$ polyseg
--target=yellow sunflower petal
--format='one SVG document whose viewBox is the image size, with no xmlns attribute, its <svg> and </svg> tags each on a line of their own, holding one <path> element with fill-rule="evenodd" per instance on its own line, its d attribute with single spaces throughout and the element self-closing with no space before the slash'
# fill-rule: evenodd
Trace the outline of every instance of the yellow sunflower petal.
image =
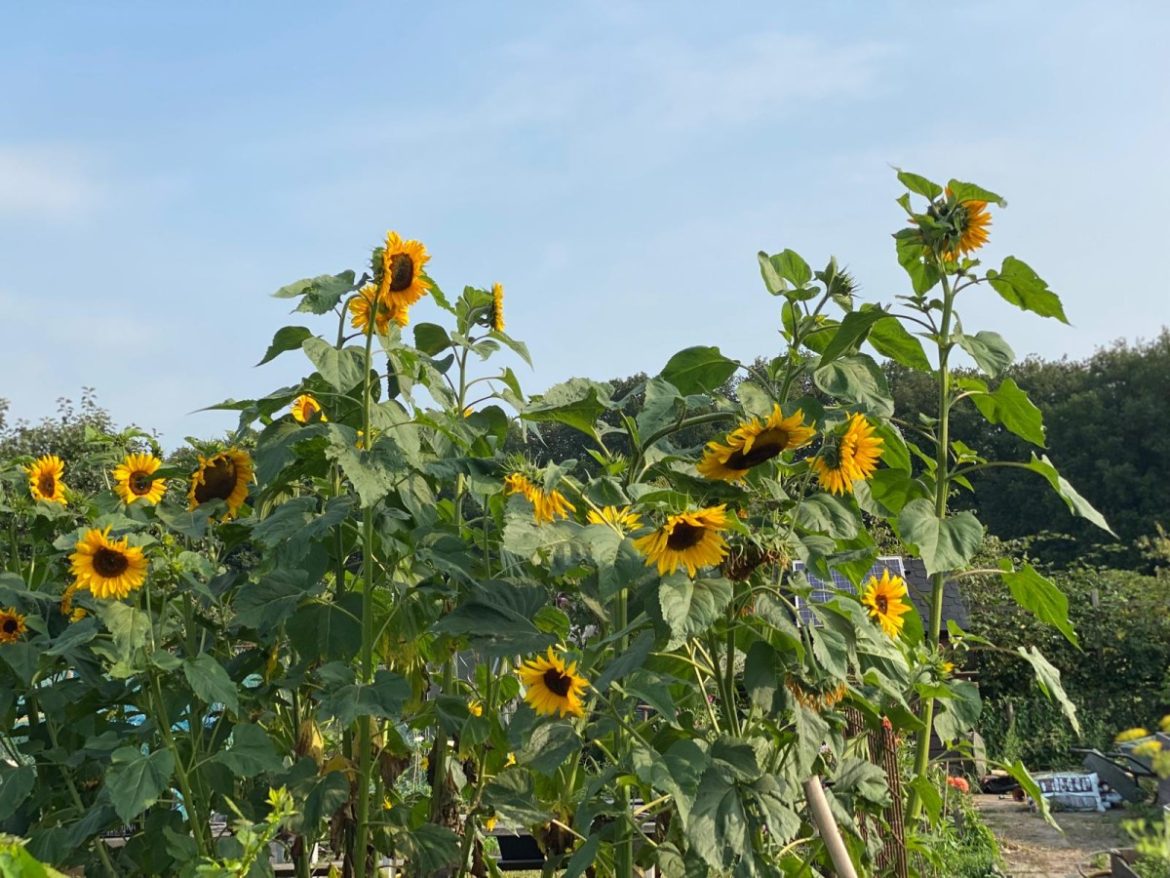
<svg viewBox="0 0 1170 878">
<path fill-rule="evenodd" d="M 116 540 L 109 539 L 109 527 L 104 530 L 91 529 L 85 533 L 75 546 L 75 550 L 70 556 L 71 570 L 75 577 L 74 589 L 84 588 L 100 599 L 123 599 L 145 582 L 148 564 L 140 547 L 130 546 L 126 537 Z"/>
<path fill-rule="evenodd" d="M 151 454 L 135 453 L 126 456 L 122 463 L 115 468 L 112 474 L 115 481 L 114 490 L 123 501 L 128 505 L 140 500 L 151 505 L 156 504 L 162 499 L 166 489 L 166 479 L 153 478 L 153 474 L 162 466 L 162 460 Z"/>
<path fill-rule="evenodd" d="M 28 476 L 30 492 L 34 500 L 58 503 L 64 505 L 66 501 L 65 491 L 66 487 L 62 481 L 64 474 L 64 462 L 56 455 L 47 455 L 38 459 L 25 470 Z"/>
</svg>

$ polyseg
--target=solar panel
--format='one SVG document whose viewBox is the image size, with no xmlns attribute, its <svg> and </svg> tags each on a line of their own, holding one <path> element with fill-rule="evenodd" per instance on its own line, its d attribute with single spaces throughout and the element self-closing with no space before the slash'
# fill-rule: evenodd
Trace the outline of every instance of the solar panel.
<svg viewBox="0 0 1170 878">
<path fill-rule="evenodd" d="M 825 603 L 842 593 L 857 596 L 859 591 L 848 579 L 836 570 L 830 570 L 831 580 L 827 581 L 806 569 L 804 563 L 798 560 L 793 562 L 793 570 L 804 572 L 811 589 L 807 599 L 797 595 L 795 599 L 800 622 L 804 624 L 817 624 L 814 613 L 809 605 L 813 603 Z M 905 572 L 901 556 L 879 556 L 862 578 L 863 584 L 872 576 L 881 579 L 884 569 L 905 579 Z"/>
</svg>

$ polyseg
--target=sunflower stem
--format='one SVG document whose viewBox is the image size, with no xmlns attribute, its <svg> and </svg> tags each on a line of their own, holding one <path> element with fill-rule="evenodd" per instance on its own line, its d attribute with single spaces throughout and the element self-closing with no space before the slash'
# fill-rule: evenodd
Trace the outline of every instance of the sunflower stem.
<svg viewBox="0 0 1170 878">
<path fill-rule="evenodd" d="M 949 455 L 950 375 L 948 361 L 953 344 L 950 337 L 955 294 L 946 275 L 944 266 L 941 275 L 943 294 L 940 328 L 936 340 L 938 355 L 937 383 L 938 397 L 938 431 L 936 441 L 935 501 L 934 506 L 935 515 L 940 522 L 946 518 L 949 483 L 948 467 Z M 922 730 L 918 733 L 915 758 L 915 777 L 926 781 L 930 759 L 930 745 L 934 714 L 934 698 L 927 694 L 923 699 L 921 709 Z M 931 576 L 931 614 L 926 634 L 928 646 L 934 651 L 940 640 L 944 583 L 944 574 L 940 571 Z M 922 801 L 916 788 L 912 790 L 908 810 L 908 820 L 916 820 L 921 813 Z"/>
</svg>

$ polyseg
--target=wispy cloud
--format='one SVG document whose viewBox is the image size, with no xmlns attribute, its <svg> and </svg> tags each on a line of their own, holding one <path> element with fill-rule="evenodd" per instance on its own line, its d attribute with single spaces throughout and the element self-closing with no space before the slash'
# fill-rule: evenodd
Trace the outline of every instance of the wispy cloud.
<svg viewBox="0 0 1170 878">
<path fill-rule="evenodd" d="M 0 218 L 59 221 L 74 219 L 91 211 L 101 200 L 101 187 L 91 176 L 83 159 L 71 150 L 50 146 L 0 146 Z"/>
</svg>

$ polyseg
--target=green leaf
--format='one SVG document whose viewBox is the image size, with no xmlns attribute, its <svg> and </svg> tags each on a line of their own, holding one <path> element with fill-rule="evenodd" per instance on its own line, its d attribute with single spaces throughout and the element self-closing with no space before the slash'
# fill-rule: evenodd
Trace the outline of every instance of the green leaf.
<svg viewBox="0 0 1170 878">
<path fill-rule="evenodd" d="M 998 333 L 987 331 L 979 331 L 974 336 L 958 333 L 958 343 L 975 361 L 981 370 L 991 378 L 997 378 L 1014 362 L 1015 356 L 1014 351 Z"/>
<path fill-rule="evenodd" d="M 822 366 L 836 359 L 848 351 L 854 350 L 864 342 L 872 326 L 887 315 L 878 308 L 849 312 L 844 317 L 821 354 L 819 365 Z"/>
<path fill-rule="evenodd" d="M 737 786 L 726 779 L 721 771 L 713 767 L 704 772 L 687 825 L 687 837 L 692 849 L 713 868 L 722 870 L 728 868 L 747 847 L 747 815 Z"/>
<path fill-rule="evenodd" d="M 774 296 L 782 293 L 786 288 L 786 284 L 773 262 L 771 257 L 764 251 L 759 251 L 757 256 L 762 278 L 768 291 Z"/>
<path fill-rule="evenodd" d="M 951 196 L 958 202 L 975 201 L 981 201 L 995 204 L 1000 207 L 1006 207 L 1006 201 L 999 195 L 976 185 L 952 179 L 948 182 L 947 187 L 950 191 Z"/>
<path fill-rule="evenodd" d="M 123 747 L 111 753 L 111 764 L 106 774 L 105 787 L 116 812 L 123 821 L 128 823 L 156 802 L 163 792 L 169 788 L 174 767 L 174 758 L 169 750 L 161 750 L 145 755 L 136 747 Z"/>
<path fill-rule="evenodd" d="M 274 547 L 301 533 L 316 510 L 317 501 L 315 496 L 302 496 L 292 498 L 284 502 L 263 519 L 258 521 L 252 530 L 253 536 L 259 543 L 269 547 Z"/>
<path fill-rule="evenodd" d="M 285 326 L 278 330 L 264 356 L 255 366 L 259 366 L 271 361 L 280 354 L 292 350 L 301 349 L 304 341 L 312 337 L 312 333 L 308 328 L 300 326 Z"/>
<path fill-rule="evenodd" d="M 649 380 L 645 387 L 645 396 L 642 409 L 637 416 L 637 429 L 645 440 L 668 425 L 676 422 L 685 410 L 685 403 L 677 388 L 660 376 Z"/>
<path fill-rule="evenodd" d="M 683 395 L 699 394 L 715 390 L 725 383 L 737 369 L 736 363 L 722 355 L 717 347 L 696 346 L 682 350 L 671 357 L 661 373 L 661 377 L 673 384 Z"/>
<path fill-rule="evenodd" d="M 813 274 L 811 269 L 802 257 L 790 249 L 785 250 L 771 257 L 771 262 L 778 274 L 797 288 L 804 287 L 812 278 Z"/>
<path fill-rule="evenodd" d="M 278 568 L 255 584 L 241 590 L 235 598 L 236 617 L 235 624 L 259 630 L 271 630 L 293 613 L 301 599 L 311 591 L 312 585 L 305 570 L 288 570 Z"/>
<path fill-rule="evenodd" d="M 1016 652 L 1033 667 L 1037 685 L 1048 698 L 1058 702 L 1070 724 L 1079 737 L 1081 732 L 1075 706 L 1068 697 L 1062 685 L 1060 671 L 1047 660 L 1034 644 L 1025 649 L 1023 646 L 1017 647 Z"/>
<path fill-rule="evenodd" d="M 942 808 L 942 799 L 938 789 L 932 779 L 925 777 L 915 777 L 909 781 L 909 785 L 915 793 L 925 809 L 931 824 L 936 824 L 941 814 Z"/>
<path fill-rule="evenodd" d="M 918 229 L 903 229 L 894 235 L 898 260 L 911 279 L 914 292 L 920 297 L 938 284 L 940 277 L 938 269 L 931 263 L 924 262 L 925 247 Z"/>
<path fill-rule="evenodd" d="M 602 840 L 600 835 L 592 835 L 585 840 L 570 859 L 561 878 L 581 878 L 595 861 Z"/>
<path fill-rule="evenodd" d="M 580 752 L 582 744 L 570 722 L 561 721 L 557 722 L 546 722 L 533 729 L 524 744 L 516 753 L 517 762 L 543 774 L 553 775 L 559 767 L 565 764 L 571 755 Z"/>
<path fill-rule="evenodd" d="M 1033 454 L 1030 462 L 1024 466 L 1042 475 L 1066 504 L 1072 513 L 1088 520 L 1100 528 L 1115 536 L 1117 535 L 1108 524 L 1103 515 L 1094 508 L 1090 502 L 1080 495 L 1070 483 L 1062 477 L 1046 455 L 1037 456 Z"/>
<path fill-rule="evenodd" d="M 547 599 L 542 589 L 503 582 L 487 581 L 483 590 L 449 612 L 434 626 L 434 630 L 441 633 L 467 636 L 476 649 L 493 656 L 525 654 L 542 651 L 555 639 L 541 631 L 532 621 Z"/>
<path fill-rule="evenodd" d="M 37 777 L 35 767 L 31 765 L 12 766 L 6 761 L 0 761 L 0 821 L 5 821 L 15 813 L 18 808 L 33 790 Z"/>
<path fill-rule="evenodd" d="M 756 640 L 749 648 L 745 657 L 743 679 L 744 686 L 752 703 L 769 717 L 784 709 L 784 693 L 783 682 L 787 668 L 786 664 L 778 651 L 765 640 Z"/>
<path fill-rule="evenodd" d="M 302 300 L 296 310 L 320 314 L 324 314 L 336 306 L 343 295 L 355 289 L 355 275 L 353 271 L 347 270 L 335 275 L 325 275 L 299 280 L 283 287 L 276 291 L 273 296 L 279 298 L 292 298 L 300 296 Z"/>
<path fill-rule="evenodd" d="M 239 713 L 238 695 L 236 686 L 226 671 L 215 658 L 205 653 L 185 661 L 183 665 L 184 675 L 195 694 L 209 705 L 218 703 L 224 705 L 233 713 Z"/>
<path fill-rule="evenodd" d="M 943 187 L 922 176 L 909 172 L 898 170 L 897 179 L 910 191 L 932 200 L 943 194 Z"/>
<path fill-rule="evenodd" d="M 189 510 L 161 502 L 155 509 L 155 515 L 166 527 L 175 532 L 194 540 L 202 539 L 206 532 L 211 514 L 211 510 L 205 505 L 193 510 Z"/>
<path fill-rule="evenodd" d="M 415 346 L 422 352 L 429 356 L 433 356 L 451 346 L 451 340 L 445 328 L 436 324 L 423 322 L 414 326 Z"/>
<path fill-rule="evenodd" d="M 999 562 L 1004 580 L 1018 605 L 1042 621 L 1055 627 L 1074 645 L 1078 645 L 1078 639 L 1069 619 L 1067 597 L 1056 585 L 1040 574 L 1030 564 L 1024 564 L 1021 570 L 1014 571 L 1010 560 L 1004 559 Z"/>
<path fill-rule="evenodd" d="M 1048 289 L 1047 284 L 1025 263 L 1013 257 L 1007 257 L 998 273 L 993 270 L 987 272 L 988 279 L 993 288 L 1007 301 L 1023 310 L 1030 311 L 1044 317 L 1055 317 L 1064 323 L 1068 323 L 1059 297 Z"/>
<path fill-rule="evenodd" d="M 384 433 L 378 437 L 370 449 L 360 449 L 356 447 L 357 439 L 356 432 L 348 427 L 336 424 L 326 425 L 329 443 L 326 449 L 326 456 L 338 464 L 357 492 L 362 508 L 368 508 L 378 504 L 409 471 L 405 456 L 391 435 Z"/>
<path fill-rule="evenodd" d="M 547 820 L 547 815 L 534 792 L 531 773 L 518 767 L 511 769 L 506 769 L 494 777 L 486 786 L 484 792 L 485 803 L 489 805 L 502 820 L 522 826 L 541 824 Z"/>
<path fill-rule="evenodd" d="M 429 823 L 424 824 L 395 836 L 395 852 L 410 864 L 413 874 L 430 876 L 450 874 L 449 870 L 458 863 L 460 854 L 459 839 L 452 830 L 447 827 Z"/>
<path fill-rule="evenodd" d="M 1042 791 L 1023 763 L 1018 759 L 1012 763 L 1001 762 L 996 764 L 1017 781 L 1022 789 L 1035 803 L 1040 813 L 1048 824 L 1059 830 L 1059 827 L 1052 816 L 1048 801 L 1044 796 Z"/>
<path fill-rule="evenodd" d="M 893 402 L 884 373 L 872 358 L 862 353 L 842 357 L 819 367 L 813 372 L 814 384 L 824 392 L 847 402 L 856 404 L 875 416 L 887 418 L 893 416 Z"/>
<path fill-rule="evenodd" d="M 603 674 L 593 684 L 593 688 L 603 695 L 611 683 L 621 680 L 627 675 L 642 667 L 654 644 L 654 633 L 650 630 L 645 630 L 628 645 L 626 649 L 620 652 L 608 663 Z"/>
<path fill-rule="evenodd" d="M 830 494 L 818 493 L 804 498 L 797 507 L 795 514 L 795 522 L 806 531 L 824 533 L 835 538 L 850 539 L 857 535 L 858 529 L 858 521 L 852 509 L 842 500 Z"/>
<path fill-rule="evenodd" d="M 282 763 L 267 733 L 260 726 L 248 723 L 235 725 L 232 731 L 230 746 L 214 755 L 211 761 L 225 765 L 234 774 L 242 778 L 250 778 L 265 772 L 276 772 L 281 770 Z"/>
<path fill-rule="evenodd" d="M 856 487 L 860 488 L 864 484 L 864 490 L 868 490 L 870 497 L 892 515 L 898 515 L 910 501 L 921 499 L 928 499 L 931 493 L 920 480 L 912 477 L 905 471 L 898 469 L 883 468 L 876 471 L 866 483 L 857 483 Z"/>
<path fill-rule="evenodd" d="M 929 373 L 932 368 L 919 339 L 910 333 L 896 317 L 884 315 L 871 326 L 866 340 L 878 353 L 912 369 Z"/>
<path fill-rule="evenodd" d="M 846 794 L 860 798 L 875 805 L 885 807 L 891 803 L 890 792 L 883 769 L 867 760 L 854 757 L 846 757 L 839 764 L 833 777 L 833 792 L 835 796 Z"/>
<path fill-rule="evenodd" d="M 349 799 L 350 785 L 345 773 L 340 771 L 330 771 L 316 783 L 305 799 L 302 816 L 306 835 L 314 836 L 318 827 L 323 821 L 329 820 Z"/>
<path fill-rule="evenodd" d="M 365 377 L 365 350 L 355 346 L 338 349 L 321 339 L 313 337 L 305 340 L 302 344 L 302 349 L 325 381 L 331 385 L 336 391 L 343 394 L 362 384 Z"/>
<path fill-rule="evenodd" d="M 147 636 L 151 629 L 151 621 L 150 616 L 137 608 L 121 602 L 100 601 L 96 603 L 95 612 L 112 635 L 118 659 L 130 664 L 135 653 L 145 645 Z"/>
<path fill-rule="evenodd" d="M 675 574 L 662 579 L 659 589 L 659 601 L 663 620 L 672 632 L 667 649 L 673 649 L 707 630 L 720 616 L 732 599 L 731 583 L 724 579 L 705 579 L 693 580 L 682 574 Z"/>
<path fill-rule="evenodd" d="M 327 693 L 322 699 L 321 706 L 324 712 L 336 717 L 341 724 L 348 725 L 358 716 L 371 716 L 396 719 L 411 694 L 410 683 L 403 676 L 381 668 L 377 671 L 373 682 L 368 685 L 355 683 L 340 686 Z"/>
<path fill-rule="evenodd" d="M 983 527 L 971 511 L 963 511 L 952 517 L 940 520 L 935 514 L 932 503 L 926 499 L 917 499 L 906 504 L 898 518 L 898 526 L 901 537 L 907 543 L 916 547 L 926 566 L 928 575 L 957 570 L 963 568 L 981 545 L 983 538 Z"/>
<path fill-rule="evenodd" d="M 580 378 L 574 378 L 550 388 L 542 395 L 533 398 L 528 408 L 521 412 L 521 417 L 526 420 L 540 422 L 556 422 L 565 424 L 596 439 L 596 423 L 601 414 L 609 408 L 609 388 L 595 382 Z"/>
<path fill-rule="evenodd" d="M 977 393 L 972 396 L 972 401 L 988 421 L 993 424 L 1001 424 L 1014 434 L 1037 446 L 1043 447 L 1045 443 L 1045 435 L 1042 412 L 1030 400 L 1025 392 L 1010 378 L 1004 378 L 996 389 L 989 394 Z"/>
<path fill-rule="evenodd" d="M 290 640 L 303 657 L 318 656 L 327 660 L 348 660 L 356 654 L 361 642 L 361 629 L 360 618 L 362 599 L 360 593 L 348 592 L 331 602 L 312 602 L 298 609 L 286 625 Z"/>
<path fill-rule="evenodd" d="M 976 725 L 982 708 L 978 687 L 969 681 L 957 680 L 949 684 L 949 697 L 939 700 L 940 709 L 934 718 L 934 728 L 941 741 L 947 744 L 964 739 Z"/>
</svg>

